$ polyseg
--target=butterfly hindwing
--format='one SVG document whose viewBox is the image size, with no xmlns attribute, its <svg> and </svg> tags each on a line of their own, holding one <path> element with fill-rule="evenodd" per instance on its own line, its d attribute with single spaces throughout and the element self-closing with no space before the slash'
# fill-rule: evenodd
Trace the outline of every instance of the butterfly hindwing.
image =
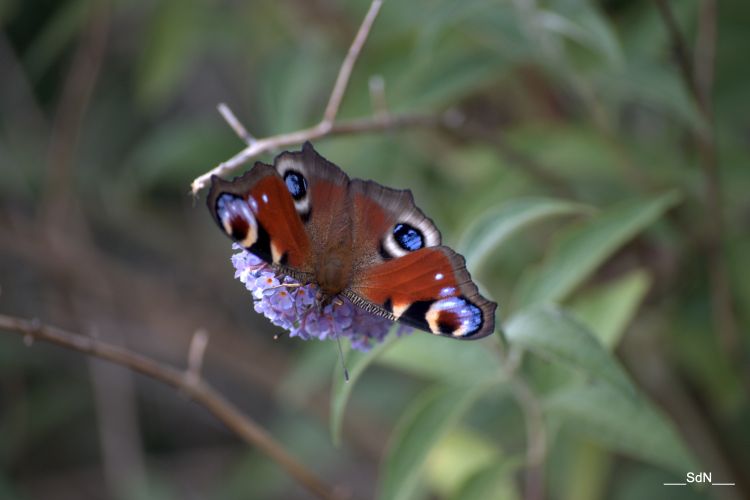
<svg viewBox="0 0 750 500">
<path fill-rule="evenodd" d="M 462 339 L 478 339 L 494 332 L 494 316 L 496 304 L 481 296 L 466 269 L 463 257 L 446 246 L 438 246 L 419 249 L 370 267 L 357 276 L 350 289 L 356 301 L 361 299 L 389 313 L 397 320 L 414 327 L 437 334 Z"/>
</svg>

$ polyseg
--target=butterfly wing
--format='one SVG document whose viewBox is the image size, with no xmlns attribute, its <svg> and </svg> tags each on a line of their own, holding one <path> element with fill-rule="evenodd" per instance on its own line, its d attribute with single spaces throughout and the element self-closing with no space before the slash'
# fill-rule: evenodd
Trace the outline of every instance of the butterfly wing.
<svg viewBox="0 0 750 500">
<path fill-rule="evenodd" d="M 397 320 L 414 327 L 437 334 L 462 339 L 479 339 L 494 332 L 495 303 L 488 300 L 481 295 L 466 269 L 464 258 L 446 246 L 420 248 L 399 257 L 383 261 L 357 274 L 346 295 L 353 301 L 375 312 L 384 311 Z"/>
<path fill-rule="evenodd" d="M 417 249 L 441 245 L 441 234 L 434 224 L 415 204 L 411 191 L 388 188 L 372 181 L 353 179 L 350 185 L 350 195 L 352 207 L 353 237 L 355 252 L 358 256 L 358 266 L 371 266 L 395 258 L 403 256 Z"/>
<path fill-rule="evenodd" d="M 208 207 L 215 220 L 228 236 L 245 248 L 270 264 L 289 266 L 303 272 L 310 272 L 308 266 L 311 244 L 302 220 L 295 209 L 294 200 L 283 179 L 272 166 L 258 162 L 245 174 L 230 181 L 226 181 L 216 176 L 212 177 L 210 190 L 207 200 Z"/>
<path fill-rule="evenodd" d="M 411 191 L 387 188 L 371 181 L 353 179 L 350 184 L 350 197 L 352 201 L 353 243 L 357 260 L 352 281 L 345 293 L 351 300 L 365 308 L 385 315 L 414 327 L 437 334 L 464 339 L 479 339 L 494 332 L 494 316 L 496 304 L 482 297 L 466 269 L 463 257 L 441 243 L 441 236 L 434 223 L 415 205 Z"/>
</svg>

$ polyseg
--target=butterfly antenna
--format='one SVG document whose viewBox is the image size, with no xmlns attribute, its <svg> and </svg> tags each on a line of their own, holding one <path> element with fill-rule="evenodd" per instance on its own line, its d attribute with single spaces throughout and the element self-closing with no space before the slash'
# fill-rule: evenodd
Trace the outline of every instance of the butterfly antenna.
<svg viewBox="0 0 750 500">
<path fill-rule="evenodd" d="M 345 382 L 349 383 L 349 373 L 344 360 L 343 351 L 341 345 L 340 339 L 340 335 L 336 333 L 336 338 L 339 356 L 340 361 L 343 369 Z"/>
</svg>

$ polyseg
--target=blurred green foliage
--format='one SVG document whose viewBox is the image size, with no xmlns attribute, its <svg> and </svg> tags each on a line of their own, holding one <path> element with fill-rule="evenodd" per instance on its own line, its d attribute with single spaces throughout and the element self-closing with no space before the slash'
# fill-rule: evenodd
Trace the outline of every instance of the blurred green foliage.
<svg viewBox="0 0 750 500">
<path fill-rule="evenodd" d="M 232 279 L 228 244 L 187 193 L 192 179 L 235 153 L 243 146 L 215 112 L 215 103 L 227 101 L 251 133 L 259 137 L 305 128 L 319 121 L 341 61 L 367 7 L 368 1 L 44 0 L 0 2 L 0 311 L 40 318 L 75 329 L 117 332 L 117 343 L 181 364 L 193 330 L 211 325 L 206 375 L 316 473 L 362 498 L 518 499 L 665 498 L 664 482 L 680 482 L 688 471 L 713 471 L 715 481 L 736 481 L 735 488 L 683 487 L 679 498 L 742 498 L 750 495 L 750 315 L 749 147 L 750 67 L 746 63 L 750 2 L 719 2 L 713 55 L 711 1 L 669 1 L 699 82 L 710 81 L 707 108 L 697 101 L 676 64 L 673 40 L 652 0 L 442 0 L 386 1 L 355 69 L 340 112 L 343 119 L 370 115 L 369 78 L 380 75 L 391 113 L 451 113 L 462 118 L 457 128 L 400 130 L 323 139 L 315 147 L 351 175 L 414 191 L 418 205 L 437 222 L 447 243 L 465 254 L 474 278 L 499 304 L 497 336 L 478 343 L 455 342 L 418 333 L 394 339 L 366 354 L 348 353 L 351 383 L 343 383 L 334 345 L 270 340 L 273 329 L 252 314 L 250 297 Z M 261 453 L 241 446 L 203 411 L 138 378 L 135 397 L 111 381 L 112 400 L 91 388 L 99 374 L 73 354 L 0 336 L 0 498 L 303 498 L 306 494 Z M 135 424 L 123 459 L 107 448 L 107 405 L 117 405 L 120 397 L 133 399 Z M 703 140 L 717 157 L 719 212 L 712 210 L 710 163 Z M 55 206 L 58 192 L 69 201 Z"/>
</svg>

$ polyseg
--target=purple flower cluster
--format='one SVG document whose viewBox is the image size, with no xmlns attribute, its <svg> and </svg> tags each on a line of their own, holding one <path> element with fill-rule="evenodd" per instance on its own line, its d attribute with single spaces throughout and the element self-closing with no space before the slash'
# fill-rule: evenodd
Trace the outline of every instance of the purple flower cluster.
<svg viewBox="0 0 750 500">
<path fill-rule="evenodd" d="M 353 348 L 362 351 L 370 350 L 372 342 L 382 342 L 393 323 L 389 320 L 369 313 L 342 297 L 334 303 L 330 304 L 319 310 L 316 304 L 317 287 L 312 284 L 302 286 L 290 277 L 283 277 L 281 281 L 272 267 L 253 254 L 234 243 L 233 248 L 240 251 L 232 256 L 232 263 L 236 270 L 235 275 L 253 295 L 254 309 L 268 318 L 272 323 L 289 331 L 290 336 L 307 340 L 314 337 L 320 340 L 334 339 L 338 336 L 349 338 Z"/>
</svg>

